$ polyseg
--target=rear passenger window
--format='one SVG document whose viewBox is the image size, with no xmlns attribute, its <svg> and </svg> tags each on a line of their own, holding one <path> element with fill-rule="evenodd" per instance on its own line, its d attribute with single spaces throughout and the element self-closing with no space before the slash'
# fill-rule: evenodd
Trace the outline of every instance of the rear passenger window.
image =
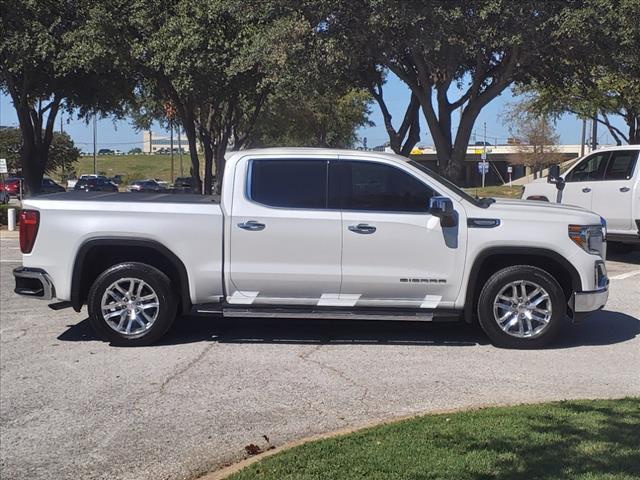
<svg viewBox="0 0 640 480">
<path fill-rule="evenodd" d="M 289 208 L 325 209 L 327 200 L 327 160 L 252 160 L 250 166 L 248 192 L 251 199 L 261 204 L 274 207 Z"/>
<path fill-rule="evenodd" d="M 568 182 L 578 182 L 598 180 L 602 180 L 607 158 L 609 154 L 608 152 L 603 152 L 601 153 L 595 154 L 588 157 L 583 160 L 566 176 L 565 180 Z"/>
<path fill-rule="evenodd" d="M 605 180 L 627 180 L 632 178 L 638 156 L 638 152 L 634 151 L 617 151 L 612 153 L 605 174 Z"/>
</svg>

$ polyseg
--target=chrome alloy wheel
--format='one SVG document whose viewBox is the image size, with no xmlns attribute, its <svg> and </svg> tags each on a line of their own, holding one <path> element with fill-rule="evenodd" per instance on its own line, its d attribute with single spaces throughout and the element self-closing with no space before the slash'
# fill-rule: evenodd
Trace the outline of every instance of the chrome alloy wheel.
<svg viewBox="0 0 640 480">
<path fill-rule="evenodd" d="M 493 303 L 494 318 L 501 329 L 509 335 L 519 338 L 534 338 L 540 336 L 546 329 L 552 317 L 552 304 L 551 299 L 547 291 L 539 285 L 531 281 L 522 280 L 509 283 L 500 290 Z"/>
<path fill-rule="evenodd" d="M 106 289 L 101 302 L 101 313 L 108 326 L 120 334 L 130 336 L 140 334 L 150 329 L 159 315 L 159 302 L 157 294 L 150 285 L 140 279 L 134 278 L 121 278 L 113 283 Z"/>
</svg>

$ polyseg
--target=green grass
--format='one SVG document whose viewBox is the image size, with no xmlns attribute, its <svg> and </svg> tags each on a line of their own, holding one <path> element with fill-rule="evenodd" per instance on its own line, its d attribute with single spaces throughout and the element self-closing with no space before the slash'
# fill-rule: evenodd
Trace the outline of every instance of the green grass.
<svg viewBox="0 0 640 480">
<path fill-rule="evenodd" d="M 479 188 L 481 187 L 475 188 L 473 187 L 464 189 L 466 192 L 472 195 L 476 195 L 480 197 L 515 198 L 521 198 L 522 192 L 524 188 L 523 186 L 514 186 L 510 187 L 506 186 L 490 186 L 492 187 Z"/>
<path fill-rule="evenodd" d="M 171 180 L 171 155 L 107 155 L 97 156 L 97 167 L 98 173 L 109 176 L 113 176 L 118 174 L 122 175 L 125 183 L 135 179 L 158 178 L 167 181 Z M 93 156 L 82 156 L 75 165 L 75 169 L 78 176 L 85 174 L 93 173 Z M 188 155 L 183 154 L 183 172 L 185 176 L 189 176 L 190 159 Z M 179 154 L 174 154 L 174 177 L 180 176 L 180 167 Z M 50 176 L 56 180 L 60 179 L 60 171 Z"/>
<path fill-rule="evenodd" d="M 640 475 L 640 398 L 628 398 L 623 400 L 573 401 L 524 406 L 493 408 L 450 414 L 430 415 L 372 428 L 343 436 L 308 443 L 282 452 L 251 465 L 228 478 L 232 480 L 310 480 L 333 479 L 415 480 L 440 479 L 470 480 L 491 479 L 608 479 L 638 479 Z"/>
</svg>

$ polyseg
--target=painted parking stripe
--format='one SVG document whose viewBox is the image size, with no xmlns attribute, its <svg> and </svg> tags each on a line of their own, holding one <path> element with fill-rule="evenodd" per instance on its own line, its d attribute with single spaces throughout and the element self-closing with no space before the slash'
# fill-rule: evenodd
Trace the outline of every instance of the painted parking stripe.
<svg viewBox="0 0 640 480">
<path fill-rule="evenodd" d="M 640 275 L 640 270 L 636 270 L 634 271 L 621 274 L 610 277 L 610 280 L 621 280 L 629 278 L 638 275 Z"/>
</svg>

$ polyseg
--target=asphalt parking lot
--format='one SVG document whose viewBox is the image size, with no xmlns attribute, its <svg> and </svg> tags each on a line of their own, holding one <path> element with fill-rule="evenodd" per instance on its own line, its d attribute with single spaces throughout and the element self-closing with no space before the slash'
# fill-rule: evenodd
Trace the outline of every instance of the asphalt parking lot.
<svg viewBox="0 0 640 480">
<path fill-rule="evenodd" d="M 576 398 L 606 398 L 640 394 L 640 252 L 612 258 L 607 264 L 612 283 L 607 309 L 589 316 L 581 326 L 568 328 L 565 340 L 549 349 L 536 351 L 512 351 L 493 348 L 479 331 L 467 326 L 372 322 L 228 319 L 200 317 L 182 317 L 161 345 L 132 349 L 113 347 L 94 338 L 84 312 L 51 311 L 45 303 L 13 296 L 12 269 L 21 262 L 16 235 L 2 230 L 0 240 L 0 412 L 1 478 L 6 479 L 189 479 L 243 457 L 248 443 L 265 447 L 332 430 L 422 412 L 471 406 Z"/>
</svg>

